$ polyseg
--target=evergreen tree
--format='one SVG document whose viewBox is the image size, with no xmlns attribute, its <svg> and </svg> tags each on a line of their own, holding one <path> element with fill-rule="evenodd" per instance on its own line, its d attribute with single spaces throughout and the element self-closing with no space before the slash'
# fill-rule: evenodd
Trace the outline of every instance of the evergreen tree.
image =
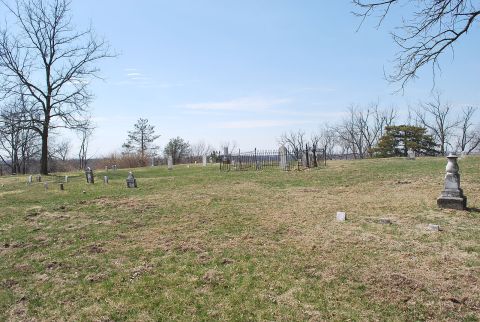
<svg viewBox="0 0 480 322">
<path fill-rule="evenodd" d="M 164 151 L 165 156 L 172 156 L 173 162 L 174 164 L 178 164 L 182 158 L 187 157 L 190 152 L 190 144 L 179 137 L 174 138 L 170 139 L 169 143 L 165 146 Z"/>
<path fill-rule="evenodd" d="M 146 157 L 159 147 L 153 145 L 154 141 L 160 137 L 160 135 L 155 135 L 155 131 L 154 126 L 149 124 L 147 119 L 140 118 L 134 126 L 134 130 L 128 132 L 127 142 L 123 144 L 124 154 L 138 153 L 141 159 L 141 162 L 143 166 L 146 164 Z"/>
<path fill-rule="evenodd" d="M 414 150 L 417 154 L 426 155 L 434 155 L 437 153 L 436 149 L 437 145 L 431 135 L 426 134 L 426 128 L 408 125 L 400 125 L 398 126 L 389 126 L 385 128 L 385 134 L 380 139 L 377 145 L 374 149 L 374 153 L 378 156 L 385 157 L 406 156 L 409 149 Z"/>
</svg>

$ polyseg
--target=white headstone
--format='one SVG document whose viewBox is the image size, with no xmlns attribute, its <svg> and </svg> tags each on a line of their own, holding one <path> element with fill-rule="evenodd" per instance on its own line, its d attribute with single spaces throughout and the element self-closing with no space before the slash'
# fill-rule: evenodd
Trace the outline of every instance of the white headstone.
<svg viewBox="0 0 480 322">
<path fill-rule="evenodd" d="M 280 160 L 279 161 L 279 165 L 280 169 L 285 171 L 288 170 L 287 159 L 287 151 L 286 147 L 282 145 L 279 149 L 279 156 Z"/>
<path fill-rule="evenodd" d="M 207 166 L 207 155 L 203 155 L 202 160 L 204 168 L 205 167 Z"/>
<path fill-rule="evenodd" d="M 30 175 L 27 180 L 28 184 L 31 184 L 33 180 L 33 179 L 32 175 Z"/>
<path fill-rule="evenodd" d="M 65 183 L 68 183 L 69 178 L 68 175 L 67 176 L 66 174 L 64 179 Z"/>
<path fill-rule="evenodd" d="M 410 160 L 415 160 L 416 156 L 416 154 L 414 150 L 410 149 L 407 152 L 407 156 L 408 154 L 407 159 Z"/>
<path fill-rule="evenodd" d="M 336 220 L 339 221 L 346 221 L 346 213 L 344 212 L 337 212 L 336 216 Z"/>
<path fill-rule="evenodd" d="M 167 162 L 168 168 L 168 170 L 172 170 L 173 168 L 173 160 L 172 156 L 169 155 L 168 158 Z"/>
<path fill-rule="evenodd" d="M 108 184 L 109 183 L 109 179 L 108 176 L 104 176 L 104 184 Z"/>
</svg>

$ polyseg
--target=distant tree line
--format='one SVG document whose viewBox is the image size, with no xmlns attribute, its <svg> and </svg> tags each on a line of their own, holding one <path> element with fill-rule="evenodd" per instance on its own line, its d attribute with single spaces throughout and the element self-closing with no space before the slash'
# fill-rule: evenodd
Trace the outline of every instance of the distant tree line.
<svg viewBox="0 0 480 322">
<path fill-rule="evenodd" d="M 449 151 L 462 152 L 469 154 L 480 149 L 480 125 L 474 123 L 474 118 L 477 108 L 471 106 L 455 109 L 449 104 L 442 101 L 440 94 L 435 94 L 431 101 L 421 103 L 415 108 L 410 108 L 406 118 L 401 119 L 394 108 L 380 108 L 378 103 L 371 104 L 364 108 L 353 106 L 348 108 L 343 118 L 336 124 L 322 124 L 318 131 L 308 136 L 305 131 L 301 130 L 283 133 L 278 139 L 278 143 L 287 147 L 296 157 L 300 159 L 306 146 L 315 149 L 324 149 L 329 158 L 346 158 L 361 159 L 371 157 L 399 156 L 406 155 L 408 148 L 413 150 L 420 155 L 444 155 Z"/>
</svg>

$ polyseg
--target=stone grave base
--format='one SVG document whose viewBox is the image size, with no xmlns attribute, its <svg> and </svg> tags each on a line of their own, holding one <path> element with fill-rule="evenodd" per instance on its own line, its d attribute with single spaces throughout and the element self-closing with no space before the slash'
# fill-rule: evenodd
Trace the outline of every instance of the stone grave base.
<svg viewBox="0 0 480 322">
<path fill-rule="evenodd" d="M 465 197 L 440 197 L 437 199 L 437 203 L 438 207 L 448 209 L 465 210 L 466 208 L 467 202 L 467 198 Z"/>
</svg>

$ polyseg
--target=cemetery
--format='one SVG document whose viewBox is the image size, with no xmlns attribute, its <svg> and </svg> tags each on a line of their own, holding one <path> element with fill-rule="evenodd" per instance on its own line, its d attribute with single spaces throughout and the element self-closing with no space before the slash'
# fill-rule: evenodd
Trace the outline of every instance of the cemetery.
<svg viewBox="0 0 480 322">
<path fill-rule="evenodd" d="M 349 161 L 335 160 L 322 167 L 285 171 L 279 165 L 255 171 L 221 171 L 218 164 L 168 165 L 111 171 L 102 168 L 73 173 L 43 176 L 41 182 L 33 182 L 32 176 L 1 176 L 0 199 L 3 211 L 0 222 L 0 320 L 164 320 L 237 320 L 476 320 L 480 306 L 480 225 L 480 180 L 479 157 L 471 156 L 458 160 L 450 158 L 398 158 Z M 452 208 L 450 199 L 445 204 L 442 198 L 457 198 Z M 466 210 L 461 207 L 466 194 L 468 201 Z"/>
</svg>

